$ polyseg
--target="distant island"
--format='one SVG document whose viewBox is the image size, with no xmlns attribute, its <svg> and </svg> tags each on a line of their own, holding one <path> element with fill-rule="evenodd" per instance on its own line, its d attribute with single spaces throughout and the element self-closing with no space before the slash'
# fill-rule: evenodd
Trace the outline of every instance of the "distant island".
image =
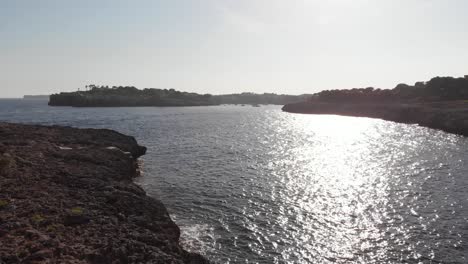
<svg viewBox="0 0 468 264">
<path fill-rule="evenodd" d="M 32 100 L 49 100 L 50 95 L 25 95 L 24 94 L 23 99 Z"/>
<path fill-rule="evenodd" d="M 244 93 L 235 94 L 215 95 L 213 96 L 218 103 L 223 104 L 247 104 L 256 105 L 261 104 L 266 105 L 270 104 L 275 105 L 284 105 L 290 103 L 298 102 L 303 101 L 310 97 L 312 95 L 303 94 L 305 95 L 289 95 L 285 94 L 265 93 L 261 94 L 251 93 L 246 92 Z"/>
<path fill-rule="evenodd" d="M 459 78 L 449 77 L 436 77 L 426 82 L 418 82 L 413 85 L 399 84 L 394 89 L 377 89 L 372 87 L 338 90 L 327 90 L 316 93 L 303 102 L 287 104 L 281 110 L 293 113 L 316 114 L 330 114 L 376 118 L 403 123 L 412 123 L 431 128 L 439 129 L 448 132 L 468 136 L 468 76 Z"/>
<path fill-rule="evenodd" d="M 174 89 L 165 89 L 147 88 L 140 90 L 133 86 L 112 86 L 114 87 L 105 86 L 87 85 L 84 91 L 66 92 L 51 95 L 49 101 L 49 105 L 54 106 L 94 107 L 117 107 L 140 106 L 205 106 L 225 104 L 249 104 L 253 105 L 266 104 L 274 104 L 281 105 L 305 100 L 309 95 L 280 95 L 272 93 L 257 94 L 253 93 L 246 93 L 219 95 L 201 94 L 178 91 Z"/>
<path fill-rule="evenodd" d="M 85 91 L 65 92 L 50 95 L 49 105 L 54 106 L 96 107 L 112 107 L 135 106 L 198 106 L 217 105 L 210 94 L 202 94 L 182 92 L 172 89 L 159 89 L 149 88 L 140 90 L 132 86 L 113 86 L 115 87 L 88 85 Z"/>
</svg>

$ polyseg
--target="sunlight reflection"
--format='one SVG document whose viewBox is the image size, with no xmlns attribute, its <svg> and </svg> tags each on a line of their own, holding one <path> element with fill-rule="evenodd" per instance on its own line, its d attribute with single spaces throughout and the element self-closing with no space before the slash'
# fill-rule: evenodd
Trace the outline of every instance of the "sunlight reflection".
<svg viewBox="0 0 468 264">
<path fill-rule="evenodd" d="M 378 120 L 363 118 L 355 118 L 327 115 L 297 115 L 292 123 L 294 129 L 300 133 L 308 135 L 310 140 L 291 149 L 291 157 L 295 157 L 296 162 L 290 167 L 290 173 L 285 172 L 283 180 L 288 195 L 282 197 L 290 207 L 290 213 L 284 216 L 293 215 L 299 212 L 307 212 L 307 215 L 298 215 L 294 218 L 302 228 L 295 231 L 295 238 L 307 245 L 308 252 L 299 253 L 292 249 L 286 250 L 283 254 L 284 259 L 292 259 L 293 254 L 301 254 L 300 259 L 316 259 L 322 255 L 322 262 L 343 262 L 353 258 L 357 252 L 369 252 L 369 255 L 385 255 L 385 244 L 383 231 L 379 227 L 386 213 L 386 178 L 381 176 L 386 173 L 376 167 L 372 158 L 373 142 L 381 136 L 376 125 Z M 284 228 L 288 228 L 288 222 L 284 220 Z M 374 250 L 377 242 L 380 250 Z M 287 159 L 281 162 L 289 163 Z"/>
<path fill-rule="evenodd" d="M 308 134 L 313 133 L 313 135 L 324 136 L 331 138 L 336 141 L 345 140 L 349 141 L 356 140 L 360 138 L 375 125 L 376 121 L 375 119 L 365 118 L 358 118 L 334 115 L 296 115 L 294 121 L 295 128 L 304 133 Z"/>
</svg>

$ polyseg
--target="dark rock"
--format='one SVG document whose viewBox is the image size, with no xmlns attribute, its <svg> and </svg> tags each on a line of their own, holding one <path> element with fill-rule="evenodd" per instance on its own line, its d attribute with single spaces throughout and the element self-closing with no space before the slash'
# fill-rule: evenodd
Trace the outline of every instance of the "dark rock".
<svg viewBox="0 0 468 264">
<path fill-rule="evenodd" d="M 90 222 L 90 218 L 86 216 L 82 215 L 66 215 L 64 219 L 64 225 L 66 226 L 70 226 L 77 225 L 86 224 Z"/>
<path fill-rule="evenodd" d="M 131 181 L 138 175 L 137 157 L 145 154 L 146 148 L 138 145 L 135 139 L 110 130 L 78 129 L 67 127 L 51 127 L 0 123 L 0 145 L 8 160 L 17 162 L 8 163 L 8 173 L 0 174 L 0 199 L 2 203 L 0 227 L 0 263 L 143 263 L 208 263 L 203 257 L 185 251 L 179 244 L 180 230 L 171 219 L 164 205 L 159 201 L 147 196 L 141 188 Z"/>
<path fill-rule="evenodd" d="M 47 249 L 42 249 L 44 250 L 37 251 L 25 258 L 23 262 L 25 263 L 29 263 L 35 261 L 42 261 L 48 259 L 49 259 L 53 256 L 53 252 L 52 251 Z"/>
<path fill-rule="evenodd" d="M 387 102 L 369 103 L 324 102 L 317 100 L 284 105 L 282 110 L 286 112 L 308 114 L 329 114 L 349 116 L 376 118 L 400 123 L 417 124 L 425 127 L 442 130 L 446 132 L 468 136 L 468 106 L 465 101 L 425 102 L 427 103 L 391 103 Z"/>
</svg>

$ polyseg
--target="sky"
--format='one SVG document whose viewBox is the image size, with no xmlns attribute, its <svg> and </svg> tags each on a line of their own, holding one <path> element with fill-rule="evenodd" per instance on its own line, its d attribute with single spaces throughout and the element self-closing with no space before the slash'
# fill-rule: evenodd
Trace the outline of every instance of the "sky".
<svg viewBox="0 0 468 264">
<path fill-rule="evenodd" d="M 313 93 L 326 89 L 365 87 L 393 88 L 397 84 L 428 80 L 435 76 L 462 76 L 468 73 L 468 15 L 468 1 L 462 0 L 150 0 L 0 0 L 0 97 L 20 97 L 25 94 L 46 94 L 75 90 L 88 84 L 107 85 L 131 85 L 140 88 L 173 88 L 184 91 L 218 94 L 245 92 L 269 92 L 291 94 Z"/>
</svg>

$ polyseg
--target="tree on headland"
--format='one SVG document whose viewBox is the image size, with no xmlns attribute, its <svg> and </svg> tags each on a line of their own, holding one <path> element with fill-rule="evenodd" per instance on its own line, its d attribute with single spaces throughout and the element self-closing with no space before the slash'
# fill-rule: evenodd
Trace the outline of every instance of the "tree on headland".
<svg viewBox="0 0 468 264">
<path fill-rule="evenodd" d="M 398 84 L 395 88 L 391 89 L 359 88 L 336 90 L 325 90 L 318 93 L 311 97 L 311 100 L 340 101 L 345 102 L 361 102 L 404 101 L 431 101 L 454 100 L 468 100 L 468 78 L 440 77 L 436 77 L 426 82 L 417 82 L 413 85 L 410 85 L 403 83 Z"/>
<path fill-rule="evenodd" d="M 51 95 L 49 105 L 78 106 L 184 106 L 213 105 L 215 103 L 210 96 L 203 95 L 178 91 L 174 89 L 160 89 L 148 88 L 140 90 L 133 86 L 114 86 L 110 89 L 109 86 L 99 86 L 94 84 L 90 84 L 85 86 L 88 90 L 76 92 L 55 94 Z"/>
</svg>

